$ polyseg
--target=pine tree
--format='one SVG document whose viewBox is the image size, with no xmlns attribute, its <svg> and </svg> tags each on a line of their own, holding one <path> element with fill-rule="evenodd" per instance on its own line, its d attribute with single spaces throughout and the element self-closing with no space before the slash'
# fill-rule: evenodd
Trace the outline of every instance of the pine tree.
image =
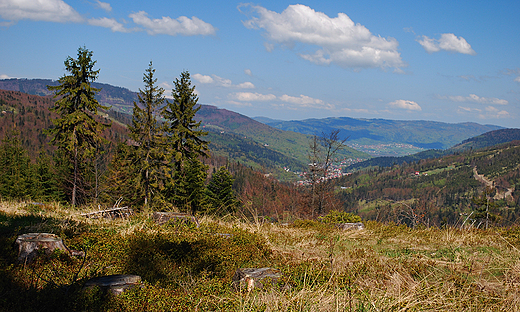
<svg viewBox="0 0 520 312">
<path fill-rule="evenodd" d="M 167 160 L 165 140 L 165 136 L 162 125 L 158 121 L 160 110 L 165 101 L 163 88 L 156 86 L 157 79 L 154 76 L 155 70 L 150 62 L 149 66 L 146 70 L 143 79 L 145 86 L 143 90 L 139 89 L 139 105 L 134 102 L 132 124 L 129 128 L 130 132 L 130 137 L 135 150 L 131 154 L 133 158 L 133 166 L 136 171 L 136 192 L 143 198 L 145 209 L 148 209 L 153 199 L 160 200 L 161 192 L 164 187 L 165 171 L 167 164 Z"/>
<path fill-rule="evenodd" d="M 94 115 L 97 115 L 98 109 L 109 109 L 101 105 L 95 98 L 96 93 L 101 90 L 92 87 L 91 83 L 97 79 L 100 70 L 93 70 L 96 63 L 92 58 L 93 53 L 84 47 L 78 49 L 77 59 L 68 56 L 64 63 L 69 75 L 65 75 L 59 79 L 59 86 L 48 86 L 48 89 L 55 92 L 55 98 L 58 98 L 52 110 L 60 116 L 53 121 L 55 127 L 48 131 L 53 137 L 51 142 L 64 152 L 72 164 L 71 181 L 72 186 L 71 199 L 71 205 L 76 205 L 79 197 L 80 186 L 83 182 L 82 166 L 89 157 L 94 154 L 96 145 L 107 142 L 100 135 L 103 130 L 109 126 L 95 120 Z"/>
<path fill-rule="evenodd" d="M 235 212 L 239 205 L 239 202 L 236 198 L 236 196 L 232 188 L 234 180 L 230 172 L 224 167 L 222 167 L 214 173 L 206 189 L 206 193 L 209 203 L 209 212 L 212 213 L 222 215 Z"/>
<path fill-rule="evenodd" d="M 201 138 L 208 134 L 200 128 L 201 122 L 195 121 L 195 115 L 200 108 L 197 104 L 198 98 L 195 93 L 195 86 L 191 85 L 189 72 L 185 71 L 181 73 L 180 78 L 176 78 L 172 92 L 173 101 L 167 101 L 167 105 L 163 110 L 163 115 L 166 120 L 165 127 L 167 134 L 171 156 L 170 162 L 172 163 L 171 176 L 167 191 L 168 197 L 173 200 L 173 204 L 182 209 L 197 211 L 201 207 L 199 199 L 203 197 L 203 192 L 202 188 L 186 183 L 186 178 L 190 177 L 198 181 L 205 180 L 207 167 L 201 164 L 198 158 L 208 156 L 208 142 Z M 198 186 L 200 182 L 196 182 Z"/>
<path fill-rule="evenodd" d="M 31 193 L 33 175 L 29 156 L 27 150 L 22 147 L 20 136 L 20 132 L 16 130 L 13 130 L 2 139 L 2 143 L 0 147 L 0 196 L 10 198 L 23 198 L 30 197 Z"/>
</svg>

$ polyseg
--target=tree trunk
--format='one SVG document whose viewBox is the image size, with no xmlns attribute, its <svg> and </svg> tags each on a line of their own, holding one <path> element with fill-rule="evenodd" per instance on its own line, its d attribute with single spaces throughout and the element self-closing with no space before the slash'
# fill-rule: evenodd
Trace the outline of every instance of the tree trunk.
<svg viewBox="0 0 520 312">
<path fill-rule="evenodd" d="M 73 256 L 84 256 L 84 252 L 71 250 L 65 246 L 62 239 L 54 234 L 44 233 L 29 233 L 18 236 L 14 244 L 18 246 L 18 261 L 23 262 L 30 263 L 39 255 L 43 252 L 45 254 L 51 254 L 55 250 L 62 250 Z"/>
</svg>

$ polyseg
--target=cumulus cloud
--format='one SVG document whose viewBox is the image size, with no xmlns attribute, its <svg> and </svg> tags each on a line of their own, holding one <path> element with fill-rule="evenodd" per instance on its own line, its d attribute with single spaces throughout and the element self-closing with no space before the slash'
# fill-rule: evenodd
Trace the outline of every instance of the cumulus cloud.
<svg viewBox="0 0 520 312">
<path fill-rule="evenodd" d="M 153 19 L 149 18 L 147 13 L 143 11 L 138 11 L 140 12 L 130 14 L 129 16 L 133 21 L 135 23 L 145 28 L 149 35 L 164 34 L 173 36 L 180 35 L 188 36 L 201 35 L 215 35 L 216 29 L 211 24 L 207 23 L 196 17 L 189 18 L 185 16 L 182 16 L 176 19 L 173 19 L 169 17 L 163 17 L 160 19 Z"/>
<path fill-rule="evenodd" d="M 84 18 L 70 6 L 61 0 L 42 0 L 36 1 L 14 0 L 2 0 L 0 3 L 0 16 L 5 20 L 15 23 L 20 20 L 26 20 L 56 22 L 64 23 L 67 22 L 83 22 Z"/>
<path fill-rule="evenodd" d="M 237 92 L 229 95 L 230 98 L 238 101 L 245 102 L 267 101 L 271 101 L 276 99 L 276 96 L 272 94 L 264 94 L 248 92 Z"/>
<path fill-rule="evenodd" d="M 392 107 L 409 110 L 412 111 L 421 111 L 422 109 L 416 102 L 407 100 L 397 100 L 395 101 L 388 104 L 388 105 Z"/>
<path fill-rule="evenodd" d="M 250 29 L 265 29 L 264 37 L 269 41 L 265 43 L 266 50 L 271 51 L 275 48 L 274 44 L 279 44 L 291 48 L 298 44 L 302 44 L 311 48 L 318 45 L 318 50 L 308 53 L 300 53 L 299 56 L 308 61 L 321 65 L 335 64 L 345 68 L 398 68 L 406 66 L 397 50 L 399 44 L 395 38 L 384 38 L 374 35 L 363 25 L 354 23 L 345 13 L 339 13 L 337 17 L 332 18 L 321 12 L 317 12 L 309 7 L 301 4 L 288 6 L 281 14 L 262 7 L 249 4 L 239 5 L 239 10 L 244 7 L 251 8 L 251 18 L 243 22 L 244 26 Z"/>
<path fill-rule="evenodd" d="M 479 119 L 496 119 L 509 118 L 511 117 L 508 111 L 497 109 L 496 107 L 492 106 L 488 106 L 483 109 L 467 107 L 459 106 L 458 113 L 464 114 L 466 113 L 470 113 L 477 114 Z"/>
<path fill-rule="evenodd" d="M 253 72 L 249 69 L 245 69 L 244 72 L 245 74 L 249 76 L 253 76 L 252 73 Z"/>
<path fill-rule="evenodd" d="M 515 78 L 514 81 L 516 82 L 520 82 L 520 76 L 519 76 Z"/>
<path fill-rule="evenodd" d="M 331 110 L 335 108 L 334 106 L 319 99 L 316 99 L 308 96 L 302 95 L 298 97 L 285 94 L 281 96 L 276 96 L 272 94 L 265 94 L 246 92 L 237 92 L 229 95 L 230 99 L 243 102 L 265 102 L 269 101 L 278 103 L 273 103 L 273 106 L 284 107 L 290 109 L 304 108 L 325 109 Z"/>
<path fill-rule="evenodd" d="M 213 84 L 220 87 L 230 88 L 249 89 L 254 89 L 255 87 L 253 83 L 249 82 L 247 82 L 241 83 L 237 85 L 233 84 L 231 80 L 214 75 L 209 76 L 207 75 L 203 75 L 198 73 L 194 75 L 193 74 L 193 78 L 202 84 Z"/>
<path fill-rule="evenodd" d="M 443 100 L 447 100 L 457 102 L 470 102 L 484 104 L 504 105 L 508 105 L 509 103 L 508 101 L 503 99 L 493 98 L 480 97 L 474 94 L 470 94 L 469 96 L 436 96 L 440 99 Z"/>
<path fill-rule="evenodd" d="M 107 12 L 111 12 L 112 10 L 112 8 L 110 4 L 108 3 L 97 0 L 96 1 L 96 3 L 98 7 L 106 11 Z"/>
<path fill-rule="evenodd" d="M 9 79 L 12 77 L 8 77 L 10 76 L 4 74 L 0 74 L 0 79 Z"/>
<path fill-rule="evenodd" d="M 440 39 L 434 39 L 427 36 L 422 36 L 422 40 L 418 39 L 417 40 L 423 47 L 428 53 L 438 52 L 442 50 L 464 54 L 475 55 L 476 53 L 471 47 L 471 45 L 462 37 L 458 37 L 451 33 L 446 33 L 441 35 Z"/>
<path fill-rule="evenodd" d="M 133 30 L 124 27 L 124 25 L 114 20 L 116 19 L 103 17 L 104 18 L 94 19 L 89 19 L 88 22 L 89 25 L 102 27 L 111 29 L 114 32 L 120 32 L 127 33 L 125 32 L 130 32 Z"/>
</svg>

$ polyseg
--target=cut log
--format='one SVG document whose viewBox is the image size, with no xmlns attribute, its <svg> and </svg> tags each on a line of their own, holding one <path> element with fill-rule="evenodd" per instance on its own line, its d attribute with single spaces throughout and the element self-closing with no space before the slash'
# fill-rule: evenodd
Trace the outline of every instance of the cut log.
<svg viewBox="0 0 520 312">
<path fill-rule="evenodd" d="M 30 263 L 41 253 L 48 255 L 55 250 L 61 250 L 66 252 L 72 256 L 84 256 L 84 252 L 71 250 L 65 246 L 62 239 L 54 234 L 44 233 L 29 233 L 18 236 L 14 244 L 18 247 L 18 261 L 21 262 Z"/>
<path fill-rule="evenodd" d="M 83 216 L 94 219 L 102 218 L 115 219 L 120 218 L 125 219 L 131 217 L 133 214 L 133 210 L 127 207 L 116 207 L 118 208 L 114 208 L 87 213 L 80 214 Z"/>
<path fill-rule="evenodd" d="M 236 270 L 232 280 L 234 289 L 238 291 L 242 290 L 246 290 L 249 292 L 255 288 L 259 289 L 263 289 L 266 284 L 275 285 L 278 281 L 281 276 L 281 272 L 279 270 L 271 268 L 241 268 Z"/>
<path fill-rule="evenodd" d="M 362 230 L 366 228 L 362 222 L 358 222 L 356 223 L 346 223 L 336 224 L 336 227 L 343 230 Z"/>
<path fill-rule="evenodd" d="M 199 223 L 196 217 L 188 214 L 187 213 L 169 212 L 154 212 L 152 216 L 152 218 L 157 224 L 162 225 L 167 223 L 171 221 L 186 224 L 192 224 L 196 226 L 197 228 L 199 227 Z"/>
<path fill-rule="evenodd" d="M 137 286 L 141 284 L 141 277 L 137 275 L 121 274 L 123 275 L 115 275 L 105 276 L 93 278 L 87 281 L 84 286 L 84 289 L 88 289 L 94 287 L 98 287 L 105 293 L 109 292 L 115 295 L 118 295 L 122 293 L 126 290 L 133 287 Z"/>
</svg>

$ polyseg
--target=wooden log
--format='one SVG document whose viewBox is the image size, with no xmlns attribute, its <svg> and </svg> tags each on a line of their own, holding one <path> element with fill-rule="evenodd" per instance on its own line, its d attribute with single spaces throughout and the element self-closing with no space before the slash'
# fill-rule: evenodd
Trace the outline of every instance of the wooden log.
<svg viewBox="0 0 520 312">
<path fill-rule="evenodd" d="M 242 290 L 246 290 L 249 292 L 255 288 L 259 289 L 263 289 L 267 284 L 274 285 L 276 284 L 281 276 L 281 272 L 279 270 L 271 268 L 241 268 L 237 269 L 232 279 L 234 289 L 238 291 Z"/>
<path fill-rule="evenodd" d="M 141 284 L 141 277 L 137 275 L 122 274 L 120 275 L 112 275 L 93 278 L 87 281 L 84 286 L 84 290 L 98 286 L 105 294 L 109 292 L 115 295 L 118 295 L 122 293 L 126 290 Z"/>
<path fill-rule="evenodd" d="M 84 256 L 84 252 L 71 250 L 65 246 L 62 239 L 54 234 L 44 233 L 27 233 L 17 237 L 15 244 L 18 248 L 18 262 L 30 263 L 41 253 L 48 255 L 49 254 L 56 250 L 61 250 L 73 256 Z"/>
<path fill-rule="evenodd" d="M 199 227 L 199 223 L 196 217 L 186 213 L 170 212 L 154 212 L 152 216 L 152 218 L 157 224 L 162 225 L 167 223 L 171 221 L 187 224 L 194 224 L 197 228 Z"/>
<path fill-rule="evenodd" d="M 115 219 L 120 218 L 124 218 L 122 219 L 128 218 L 133 215 L 133 210 L 127 207 L 116 207 L 118 208 L 114 208 L 87 213 L 80 214 L 85 217 L 90 218 L 97 219 L 102 217 L 103 218 Z"/>
</svg>

